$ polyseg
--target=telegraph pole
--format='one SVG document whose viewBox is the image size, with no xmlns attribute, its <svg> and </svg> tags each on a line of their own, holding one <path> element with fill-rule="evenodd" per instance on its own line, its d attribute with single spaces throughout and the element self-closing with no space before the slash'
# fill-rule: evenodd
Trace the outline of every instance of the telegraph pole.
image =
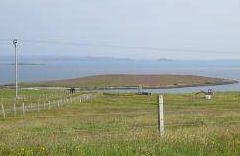
<svg viewBox="0 0 240 156">
<path fill-rule="evenodd" d="M 15 95 L 17 101 L 18 99 L 18 69 L 17 54 L 17 39 L 14 39 L 13 41 L 15 53 Z"/>
</svg>

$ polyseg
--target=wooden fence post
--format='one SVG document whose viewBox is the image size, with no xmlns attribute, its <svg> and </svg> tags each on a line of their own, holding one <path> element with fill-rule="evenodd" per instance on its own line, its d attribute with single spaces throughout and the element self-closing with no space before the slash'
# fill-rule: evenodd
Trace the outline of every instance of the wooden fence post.
<svg viewBox="0 0 240 156">
<path fill-rule="evenodd" d="M 37 104 L 37 108 L 38 114 L 40 112 L 39 101 Z"/>
<path fill-rule="evenodd" d="M 5 105 L 1 104 L 2 109 L 3 119 L 7 118 L 6 117 L 4 106 Z"/>
<path fill-rule="evenodd" d="M 61 106 L 62 108 L 65 103 L 64 99 L 64 97 L 61 101 Z"/>
<path fill-rule="evenodd" d="M 51 107 L 51 102 L 49 100 L 49 106 L 48 108 L 50 111 Z"/>
<path fill-rule="evenodd" d="M 14 115 L 16 118 L 17 113 L 16 104 L 14 102 Z"/>
<path fill-rule="evenodd" d="M 158 105 L 158 128 L 161 135 L 164 135 L 164 120 L 163 105 L 163 95 L 161 95 L 157 97 Z"/>
<path fill-rule="evenodd" d="M 23 101 L 22 106 L 22 112 L 24 116 L 25 113 L 25 105 Z"/>
</svg>

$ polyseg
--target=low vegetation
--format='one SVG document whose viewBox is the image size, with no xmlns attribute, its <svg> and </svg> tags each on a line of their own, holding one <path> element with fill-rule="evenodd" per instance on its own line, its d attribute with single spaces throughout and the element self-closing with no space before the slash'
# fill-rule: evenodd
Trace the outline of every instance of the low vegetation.
<svg viewBox="0 0 240 156">
<path fill-rule="evenodd" d="M 95 94 L 95 97 L 89 102 L 69 104 L 60 109 L 47 110 L 39 112 L 26 113 L 25 115 L 19 114 L 15 117 L 8 118 L 0 120 L 0 155 L 89 155 L 93 156 L 106 155 L 175 155 L 216 155 L 214 156 L 227 155 L 240 156 L 240 92 L 227 92 L 225 93 L 216 93 L 212 100 L 206 101 L 202 95 L 186 94 L 168 94 L 164 95 L 165 134 L 160 137 L 157 126 L 157 114 L 156 95 L 148 96 L 143 96 L 131 94 Z M 0 92 L 2 97 L 6 95 L 9 99 L 14 96 L 11 90 Z M 20 93 L 26 95 L 41 94 L 41 91 L 26 91 Z"/>
</svg>

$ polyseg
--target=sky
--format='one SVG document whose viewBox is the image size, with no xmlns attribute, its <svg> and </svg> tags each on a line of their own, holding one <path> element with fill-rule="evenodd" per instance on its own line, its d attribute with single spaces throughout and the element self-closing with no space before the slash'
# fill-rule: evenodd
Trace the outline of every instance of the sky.
<svg viewBox="0 0 240 156">
<path fill-rule="evenodd" d="M 13 56 L 13 46 L 11 42 L 13 38 L 19 39 L 18 48 L 19 56 L 40 56 L 83 57 L 90 56 L 95 57 L 108 56 L 112 57 L 137 58 L 142 59 L 146 58 L 153 59 L 163 58 L 176 59 L 240 59 L 240 0 L 119 0 L 33 0 L 0 0 L 0 56 Z"/>
</svg>

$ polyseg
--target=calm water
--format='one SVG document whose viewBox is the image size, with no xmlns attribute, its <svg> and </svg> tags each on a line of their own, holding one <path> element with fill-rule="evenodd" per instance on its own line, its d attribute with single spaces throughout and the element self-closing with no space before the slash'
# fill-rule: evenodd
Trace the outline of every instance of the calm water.
<svg viewBox="0 0 240 156">
<path fill-rule="evenodd" d="M 207 76 L 225 78 L 240 80 L 240 61 L 234 60 L 236 61 L 167 61 L 163 62 L 159 61 L 118 61 L 113 61 L 109 60 L 105 61 L 88 61 L 66 60 L 52 60 L 48 59 L 46 60 L 24 61 L 24 63 L 35 64 L 39 65 L 21 65 L 19 68 L 19 80 L 23 82 L 26 81 L 33 81 L 50 80 L 71 78 L 87 76 L 101 74 L 115 74 L 119 73 L 132 74 L 187 74 Z M 10 83 L 14 81 L 14 66 L 10 65 L 13 61 L 2 60 L 0 63 L 0 84 Z M 208 89 L 209 87 L 192 87 L 187 87 L 187 88 L 152 90 L 150 92 L 189 92 Z M 210 87 L 216 90 L 223 91 L 236 90 L 240 90 L 240 84 L 235 84 L 233 85 L 228 85 L 216 86 Z"/>
</svg>

